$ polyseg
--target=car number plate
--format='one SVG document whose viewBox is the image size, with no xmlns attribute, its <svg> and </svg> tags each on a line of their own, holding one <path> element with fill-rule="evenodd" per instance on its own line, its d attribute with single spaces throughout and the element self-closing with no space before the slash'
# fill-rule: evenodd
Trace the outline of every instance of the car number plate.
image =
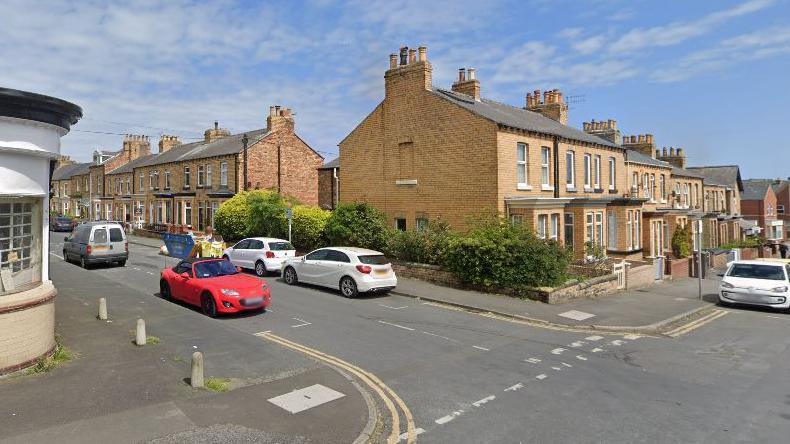
<svg viewBox="0 0 790 444">
<path fill-rule="evenodd" d="M 388 275 L 389 273 L 389 271 L 387 270 L 375 270 L 375 274 L 378 275 Z"/>
<path fill-rule="evenodd" d="M 246 305 L 257 305 L 263 302 L 263 298 L 261 297 L 257 298 L 248 299 L 245 301 Z"/>
<path fill-rule="evenodd" d="M 104 251 L 108 250 L 108 247 L 106 246 L 95 246 L 93 249 L 93 251 Z"/>
</svg>

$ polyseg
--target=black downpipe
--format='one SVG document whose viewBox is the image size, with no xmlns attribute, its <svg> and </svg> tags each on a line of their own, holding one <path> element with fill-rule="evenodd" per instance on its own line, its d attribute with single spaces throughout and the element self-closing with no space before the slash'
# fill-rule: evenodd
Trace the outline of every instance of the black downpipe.
<svg viewBox="0 0 790 444">
<path fill-rule="evenodd" d="M 245 133 L 242 139 L 243 147 L 243 190 L 246 191 L 248 190 L 248 137 Z"/>
<path fill-rule="evenodd" d="M 554 198 L 560 198 L 560 182 L 559 159 L 559 138 L 555 136 L 553 139 L 553 160 L 554 166 L 553 170 L 554 176 L 554 189 L 553 194 Z"/>
</svg>

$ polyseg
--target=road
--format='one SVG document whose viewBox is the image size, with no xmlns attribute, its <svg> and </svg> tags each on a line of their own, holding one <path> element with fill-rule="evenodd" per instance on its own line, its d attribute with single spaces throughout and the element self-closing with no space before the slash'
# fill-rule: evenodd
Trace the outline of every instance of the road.
<svg viewBox="0 0 790 444">
<path fill-rule="evenodd" d="M 542 329 L 393 295 L 344 299 L 336 292 L 308 286 L 288 287 L 277 277 L 267 278 L 274 300 L 270 311 L 253 316 L 222 317 L 215 321 L 266 340 L 267 333 L 340 359 L 381 380 L 410 410 L 419 443 L 478 443 L 551 442 L 574 443 L 687 442 L 786 442 L 790 431 L 790 388 L 786 388 L 790 369 L 789 315 L 740 309 L 721 309 L 716 319 L 678 331 L 678 337 L 646 337 Z M 136 290 L 141 300 L 158 297 L 158 270 L 177 261 L 159 256 L 154 248 L 130 244 L 130 260 L 125 267 L 102 267 L 85 271 L 58 258 L 64 235 L 52 233 L 52 267 L 70 267 L 74 273 L 100 273 L 118 284 Z M 400 412 L 400 431 L 406 432 L 407 416 Z M 185 316 L 202 316 L 198 312 L 184 307 Z"/>
</svg>

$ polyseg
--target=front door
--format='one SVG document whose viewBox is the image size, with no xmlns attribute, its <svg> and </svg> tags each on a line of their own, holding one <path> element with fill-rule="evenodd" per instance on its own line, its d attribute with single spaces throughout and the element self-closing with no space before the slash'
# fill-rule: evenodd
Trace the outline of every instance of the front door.
<svg viewBox="0 0 790 444">
<path fill-rule="evenodd" d="M 663 227 L 663 221 L 651 221 L 651 248 L 650 257 L 657 257 L 662 256 L 664 250 Z"/>
</svg>

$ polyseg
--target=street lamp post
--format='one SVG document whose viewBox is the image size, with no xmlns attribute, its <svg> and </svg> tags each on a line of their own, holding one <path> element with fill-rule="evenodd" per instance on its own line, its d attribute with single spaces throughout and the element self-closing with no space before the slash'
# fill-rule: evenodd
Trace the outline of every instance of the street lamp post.
<svg viewBox="0 0 790 444">
<path fill-rule="evenodd" d="M 245 133 L 242 138 L 243 150 L 243 190 L 247 192 L 248 186 L 248 169 L 247 165 L 248 157 L 248 142 L 249 140 L 247 134 Z"/>
</svg>

